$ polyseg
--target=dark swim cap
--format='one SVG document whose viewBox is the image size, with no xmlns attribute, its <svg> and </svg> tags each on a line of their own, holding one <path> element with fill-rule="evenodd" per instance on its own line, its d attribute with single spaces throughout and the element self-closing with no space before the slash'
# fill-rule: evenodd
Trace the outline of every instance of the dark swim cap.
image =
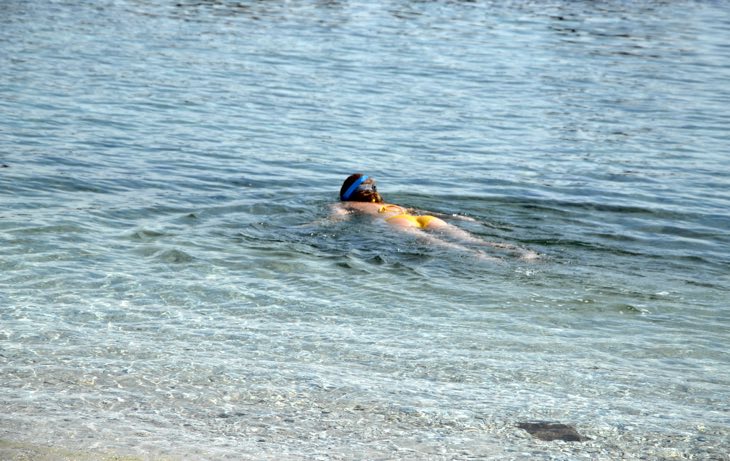
<svg viewBox="0 0 730 461">
<path fill-rule="evenodd" d="M 352 185 L 341 195 L 341 199 L 344 201 L 348 200 L 361 184 L 369 178 L 367 175 L 362 175 L 361 177 L 354 181 Z"/>
</svg>

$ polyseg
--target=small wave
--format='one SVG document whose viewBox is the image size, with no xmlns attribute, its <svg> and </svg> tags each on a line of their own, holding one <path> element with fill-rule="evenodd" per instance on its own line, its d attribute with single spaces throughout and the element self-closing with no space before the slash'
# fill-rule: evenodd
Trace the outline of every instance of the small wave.
<svg viewBox="0 0 730 461">
<path fill-rule="evenodd" d="M 159 260 L 168 263 L 179 264 L 191 262 L 195 260 L 193 256 L 189 254 L 184 251 L 177 249 L 167 249 L 158 252 L 154 254 L 154 257 Z"/>
<path fill-rule="evenodd" d="M 130 239 L 138 241 L 148 241 L 158 239 L 170 235 L 169 233 L 168 233 L 146 229 L 141 229 L 133 232 L 129 237 Z"/>
</svg>

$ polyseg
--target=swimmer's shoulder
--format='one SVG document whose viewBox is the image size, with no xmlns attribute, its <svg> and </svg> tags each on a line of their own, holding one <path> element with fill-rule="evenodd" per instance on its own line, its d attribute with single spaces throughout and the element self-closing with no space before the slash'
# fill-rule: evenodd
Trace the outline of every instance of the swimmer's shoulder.
<svg viewBox="0 0 730 461">
<path fill-rule="evenodd" d="M 341 202 L 337 205 L 340 209 L 345 210 L 345 213 L 362 213 L 372 215 L 377 215 L 379 209 L 383 204 L 378 203 L 364 202 L 352 202 L 349 201 L 345 202 Z"/>
</svg>

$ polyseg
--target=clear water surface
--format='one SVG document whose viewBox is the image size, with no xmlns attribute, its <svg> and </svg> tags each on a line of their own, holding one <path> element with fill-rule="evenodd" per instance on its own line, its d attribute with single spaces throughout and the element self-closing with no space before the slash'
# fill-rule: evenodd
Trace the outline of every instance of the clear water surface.
<svg viewBox="0 0 730 461">
<path fill-rule="evenodd" d="M 7 0 L 0 7 L 0 440 L 161 459 L 728 459 L 730 427 L 729 297 L 730 229 L 730 4 L 726 1 L 473 1 L 277 1 L 267 2 L 111 0 L 30 2 Z M 364 219 L 328 220 L 342 180 L 355 170 L 372 174 L 388 201 L 454 216 L 451 222 L 486 240 L 515 244 L 540 252 L 539 261 L 480 261 L 470 253 L 435 247 Z M 554 421 L 572 425 L 589 440 L 579 443 L 538 441 L 516 426 L 524 421 Z"/>
</svg>

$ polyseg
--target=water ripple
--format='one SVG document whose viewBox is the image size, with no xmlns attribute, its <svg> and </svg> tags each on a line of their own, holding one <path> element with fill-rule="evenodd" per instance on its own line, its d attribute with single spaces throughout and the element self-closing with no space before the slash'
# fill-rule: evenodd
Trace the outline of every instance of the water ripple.
<svg viewBox="0 0 730 461">
<path fill-rule="evenodd" d="M 3 426 L 1 437 L 43 458 L 46 444 L 84 449 L 63 457 L 92 458 L 100 446 L 123 455 L 203 459 L 360 458 L 568 458 L 572 456 L 721 459 L 727 451 L 727 293 L 730 256 L 727 158 L 730 73 L 725 2 L 427 2 L 377 1 L 272 2 L 184 1 L 161 4 L 144 0 L 21 2 L 3 2 L 0 24 L 0 354 Z M 356 170 L 373 175 L 387 200 L 436 213 L 482 239 L 524 246 L 542 254 L 535 263 L 504 257 L 500 265 L 479 261 L 468 253 L 435 248 L 362 218 L 334 222 L 329 215 L 342 179 Z M 590 439 L 578 445 L 535 444 L 517 425 L 534 419 L 574 424 Z"/>
</svg>

